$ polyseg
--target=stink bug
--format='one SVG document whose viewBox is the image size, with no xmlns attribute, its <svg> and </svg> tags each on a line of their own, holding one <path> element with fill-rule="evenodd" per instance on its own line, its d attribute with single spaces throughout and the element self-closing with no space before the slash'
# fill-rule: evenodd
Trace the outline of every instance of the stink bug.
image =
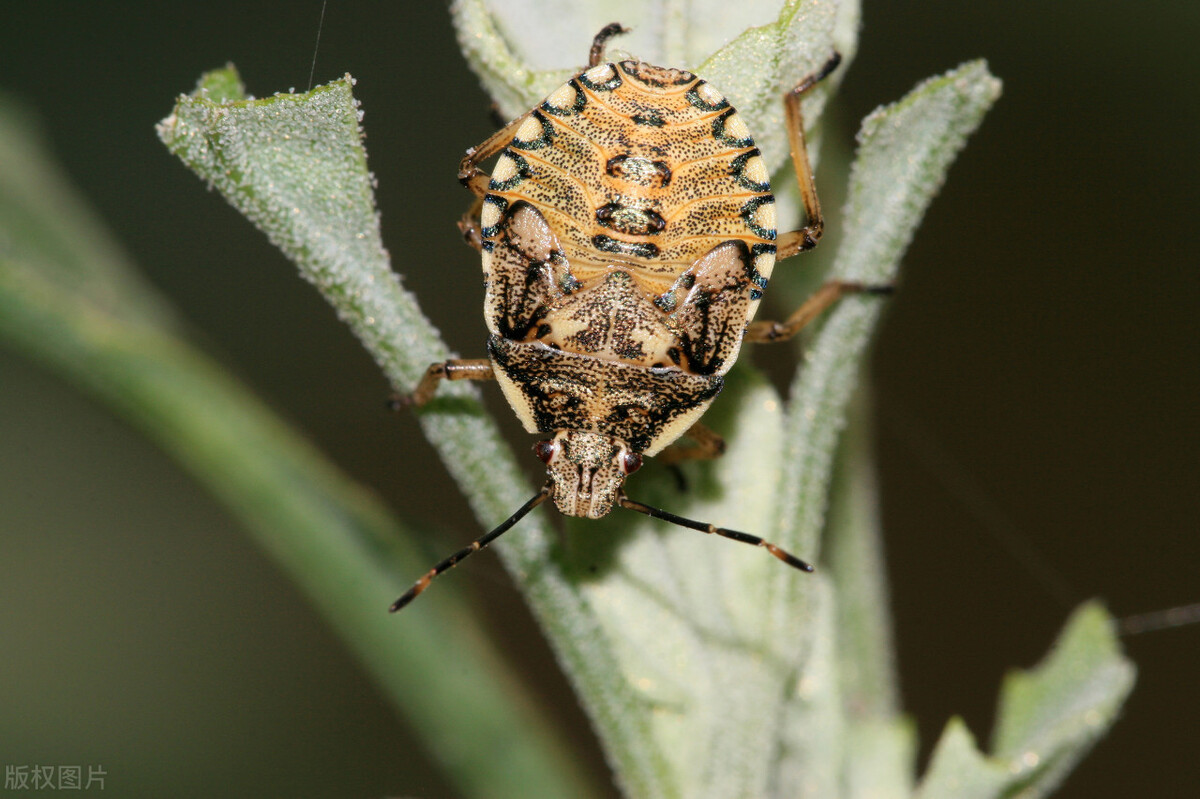
<svg viewBox="0 0 1200 799">
<path fill-rule="evenodd" d="M 844 293 L 885 289 L 844 282 L 828 282 L 784 322 L 751 322 L 775 262 L 816 246 L 824 226 L 805 145 L 800 97 L 839 65 L 837 53 L 784 97 L 791 154 L 807 218 L 804 228 L 777 236 L 768 171 L 745 124 L 721 93 L 692 73 L 631 60 L 608 64 L 603 58 L 605 42 L 625 29 L 612 23 L 595 36 L 587 68 L 464 156 L 458 178 L 478 199 L 459 227 L 482 256 L 489 359 L 435 362 L 405 403 L 419 406 L 432 398 L 440 379 L 496 380 L 528 432 L 553 435 L 534 446 L 550 477 L 540 491 L 498 527 L 435 566 L 390 607 L 396 612 L 422 592 L 432 579 L 497 538 L 548 498 L 566 515 L 599 519 L 616 505 L 693 529 L 763 547 L 790 566 L 811 572 L 811 565 L 756 536 L 687 519 L 627 498 L 624 478 L 641 467 L 643 456 L 661 453 L 668 462 L 720 455 L 724 442 L 697 421 L 719 392 L 743 342 L 788 339 Z M 700 446 L 681 449 L 670 445 L 686 433 Z M 498 154 L 492 175 L 485 175 L 479 164 Z"/>
</svg>

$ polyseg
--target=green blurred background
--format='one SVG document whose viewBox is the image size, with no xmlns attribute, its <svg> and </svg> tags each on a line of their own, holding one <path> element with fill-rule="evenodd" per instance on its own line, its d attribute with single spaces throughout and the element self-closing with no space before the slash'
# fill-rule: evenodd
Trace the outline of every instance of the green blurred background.
<svg viewBox="0 0 1200 799">
<path fill-rule="evenodd" d="M 907 257 L 904 283 L 886 318 L 872 364 L 883 503 L 905 705 L 918 721 L 924 758 L 949 715 L 959 713 L 985 738 L 1004 669 L 1033 664 L 1046 649 L 1073 603 L 1100 595 L 1118 616 L 1200 600 L 1200 412 L 1200 346 L 1197 214 L 1200 4 L 1175 2 L 865 2 L 861 47 L 826 127 L 826 144 L 849 142 L 861 116 L 929 76 L 981 55 L 1005 82 L 1005 94 L 957 163 Z M 104 765 L 108 793 L 120 796 L 451 796 L 413 737 L 334 637 L 223 510 L 127 424 L 36 365 L 0 348 L 0 762 Z M 198 342 L 414 525 L 429 531 L 432 556 L 476 534 L 476 525 L 411 419 L 383 411 L 388 388 L 364 352 L 279 253 L 160 146 L 152 127 L 204 70 L 234 61 L 255 95 L 306 86 L 321 3 L 96 4 L 44 2 L 0 8 L 0 88 L 35 111 L 54 152 L 151 282 L 178 306 Z M 482 354 L 479 270 L 452 226 L 468 200 L 452 176 L 463 149 L 491 133 L 487 101 L 458 54 L 443 4 L 329 3 L 315 72 L 318 83 L 350 71 L 357 79 L 388 249 L 433 320 L 458 352 Z M 1124 717 L 1061 791 L 1061 797 L 1194 796 L 1200 781 L 1200 629 L 1190 627 L 1125 639 L 1141 675 Z M 483 556 L 453 577 L 468 586 L 499 640 L 603 779 L 604 768 L 579 709 L 495 559 Z M 836 208 L 836 187 L 817 181 Z"/>
</svg>

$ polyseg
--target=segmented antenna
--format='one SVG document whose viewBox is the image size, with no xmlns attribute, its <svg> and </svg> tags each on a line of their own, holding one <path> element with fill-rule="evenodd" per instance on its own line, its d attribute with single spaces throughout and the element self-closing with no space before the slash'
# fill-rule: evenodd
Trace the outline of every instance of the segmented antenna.
<svg viewBox="0 0 1200 799">
<path fill-rule="evenodd" d="M 551 496 L 551 485 L 547 484 L 539 492 L 496 528 L 477 539 L 467 546 L 440 562 L 422 577 L 404 594 L 390 606 L 390 612 L 395 613 L 404 607 L 424 591 L 435 577 L 452 568 L 465 558 L 489 545 L 493 541 L 510 529 L 527 514 Z"/>
<path fill-rule="evenodd" d="M 623 496 L 617 500 L 621 507 L 684 527 L 708 534 L 714 534 L 751 545 L 765 548 L 774 556 L 790 566 L 806 572 L 814 572 L 814 567 L 774 544 L 766 541 L 760 537 L 685 518 L 674 514 L 627 498 Z"/>
<path fill-rule="evenodd" d="M 548 482 L 542 489 L 500 525 L 442 561 L 415 582 L 413 586 L 390 606 L 390 612 L 397 612 L 410 603 L 428 587 L 434 578 L 454 567 L 462 560 L 487 546 L 518 523 L 523 517 L 551 496 L 553 484 Z M 621 496 L 616 503 L 623 507 L 680 526 L 708 534 L 714 534 L 754 546 L 763 547 L 774 556 L 791 567 L 807 572 L 815 571 L 813 566 L 776 545 L 757 536 L 689 519 Z"/>
</svg>

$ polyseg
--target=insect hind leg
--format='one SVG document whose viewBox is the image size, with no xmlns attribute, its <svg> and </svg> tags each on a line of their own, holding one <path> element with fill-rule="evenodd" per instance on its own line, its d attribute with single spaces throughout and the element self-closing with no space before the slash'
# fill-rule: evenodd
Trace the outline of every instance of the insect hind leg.
<svg viewBox="0 0 1200 799">
<path fill-rule="evenodd" d="M 752 342 L 779 342 L 791 338 L 842 297 L 851 294 L 891 295 L 895 288 L 888 284 L 875 285 L 850 281 L 832 280 L 825 283 L 783 322 L 765 321 L 754 322 L 747 327 L 744 340 Z"/>
<path fill-rule="evenodd" d="M 824 221 L 807 150 L 801 106 L 801 100 L 806 93 L 836 69 L 841 62 L 841 55 L 835 52 L 821 68 L 802 79 L 784 98 L 786 119 L 791 156 L 806 216 L 806 226 L 797 230 L 780 234 L 777 240 L 777 259 L 783 259 L 815 247 L 823 232 Z"/>
</svg>

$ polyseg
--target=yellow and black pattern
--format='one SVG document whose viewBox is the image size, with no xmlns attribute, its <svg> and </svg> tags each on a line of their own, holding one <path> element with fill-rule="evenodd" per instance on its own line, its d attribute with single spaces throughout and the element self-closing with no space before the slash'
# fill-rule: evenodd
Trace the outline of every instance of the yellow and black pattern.
<svg viewBox="0 0 1200 799">
<path fill-rule="evenodd" d="M 491 177 L 478 220 L 487 288 L 486 309 L 494 366 L 529 430 L 587 429 L 628 437 L 635 450 L 659 449 L 683 431 L 670 418 L 698 416 L 720 389 L 720 378 L 734 362 L 774 264 L 776 234 L 773 197 L 765 165 L 749 131 L 725 97 L 691 72 L 628 61 L 592 66 L 568 81 L 525 117 L 503 149 Z M 647 397 L 618 424 L 604 399 L 612 374 L 630 382 L 637 373 Z M 549 362 L 574 375 L 548 394 L 542 388 Z M 648 398 L 656 385 L 665 393 L 658 404 Z"/>
<path fill-rule="evenodd" d="M 540 343 L 516 343 L 498 336 L 489 337 L 489 353 L 509 397 L 530 432 L 546 433 L 561 430 L 595 431 L 624 441 L 632 451 L 654 454 L 663 446 L 668 433 L 681 424 L 685 426 L 669 439 L 677 438 L 706 408 L 721 389 L 722 377 L 692 375 L 675 368 L 651 368 L 615 363 L 555 349 Z"/>
<path fill-rule="evenodd" d="M 528 115 L 500 157 L 487 191 L 512 203 L 523 199 L 539 209 L 561 242 L 576 277 L 608 268 L 615 258 L 655 295 L 715 246 L 731 238 L 743 239 L 748 246 L 775 241 L 775 217 L 767 170 L 745 124 L 721 93 L 690 72 L 627 61 L 591 67 L 563 85 Z M 759 264 L 759 273 L 769 276 L 771 265 Z"/>
</svg>

